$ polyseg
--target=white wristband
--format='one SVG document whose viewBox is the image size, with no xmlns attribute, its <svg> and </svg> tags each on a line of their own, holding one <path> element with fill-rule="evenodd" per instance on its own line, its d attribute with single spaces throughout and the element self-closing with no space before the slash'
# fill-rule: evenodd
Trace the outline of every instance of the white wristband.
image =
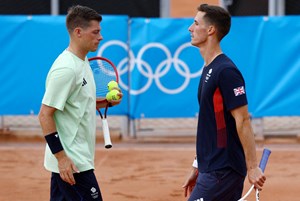
<svg viewBox="0 0 300 201">
<path fill-rule="evenodd" d="M 195 158 L 192 165 L 194 168 L 198 168 L 197 156 L 196 158 L 195 156 Z"/>
</svg>

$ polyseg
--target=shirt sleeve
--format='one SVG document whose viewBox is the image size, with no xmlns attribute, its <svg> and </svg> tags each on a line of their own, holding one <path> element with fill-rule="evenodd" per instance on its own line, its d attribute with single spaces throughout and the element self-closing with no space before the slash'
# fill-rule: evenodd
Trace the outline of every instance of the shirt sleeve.
<svg viewBox="0 0 300 201">
<path fill-rule="evenodd" d="M 219 85 L 224 101 L 226 108 L 227 112 L 238 107 L 248 104 L 246 95 L 245 82 L 242 75 L 237 68 L 227 68 L 223 70 L 222 70 L 220 74 L 219 81 Z"/>
<path fill-rule="evenodd" d="M 75 74 L 73 70 L 69 68 L 61 68 L 51 72 L 48 76 L 46 84 L 46 90 L 43 98 L 42 103 L 51 107 L 53 107 L 59 110 L 63 110 L 66 103 L 75 85 Z"/>
</svg>

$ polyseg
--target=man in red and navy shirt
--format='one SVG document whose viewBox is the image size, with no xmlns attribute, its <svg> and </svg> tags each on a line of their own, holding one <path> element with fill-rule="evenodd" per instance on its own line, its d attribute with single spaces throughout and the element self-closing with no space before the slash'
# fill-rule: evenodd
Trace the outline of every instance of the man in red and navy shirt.
<svg viewBox="0 0 300 201">
<path fill-rule="evenodd" d="M 220 54 L 208 65 L 204 67 L 202 77 L 199 86 L 198 97 L 200 108 L 197 133 L 197 145 L 198 167 L 200 172 L 207 172 L 219 169 L 230 167 L 243 176 L 246 176 L 246 164 L 242 146 L 237 132 L 235 120 L 230 111 L 238 107 L 247 105 L 247 100 L 245 90 L 239 90 L 239 94 L 233 91 L 240 89 L 244 89 L 245 83 L 243 78 L 240 72 L 228 57 L 224 54 Z"/>
<path fill-rule="evenodd" d="M 194 19 L 194 23 L 189 27 L 192 45 L 199 47 L 201 55 L 205 62 L 198 90 L 198 99 L 200 107 L 198 123 L 196 152 L 197 156 L 190 175 L 185 182 L 183 186 L 185 190 L 185 196 L 190 193 L 189 201 L 201 200 L 202 201 L 230 201 L 239 200 L 242 194 L 244 181 L 247 174 L 250 183 L 255 185 L 255 187 L 261 190 L 266 179 L 262 171 L 258 166 L 257 162 L 254 135 L 251 125 L 246 94 L 245 82 L 242 75 L 235 65 L 222 51 L 220 46 L 220 42 L 225 35 L 229 32 L 231 24 L 231 18 L 228 12 L 220 7 L 203 4 L 198 7 L 198 11 Z"/>
</svg>

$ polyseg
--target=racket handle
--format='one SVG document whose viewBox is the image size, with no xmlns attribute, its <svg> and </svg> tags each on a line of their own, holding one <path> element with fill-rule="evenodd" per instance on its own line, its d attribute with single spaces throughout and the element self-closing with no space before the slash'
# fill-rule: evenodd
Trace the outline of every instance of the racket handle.
<svg viewBox="0 0 300 201">
<path fill-rule="evenodd" d="M 270 150 L 266 148 L 263 150 L 263 152 L 262 156 L 259 166 L 264 173 L 268 160 L 268 159 L 271 153 L 271 150 Z"/>
<path fill-rule="evenodd" d="M 102 122 L 103 133 L 104 139 L 105 148 L 107 148 L 108 149 L 112 147 L 112 143 L 111 142 L 109 129 L 107 119 L 103 119 Z"/>
<path fill-rule="evenodd" d="M 263 151 L 262 157 L 260 162 L 259 166 L 263 172 L 264 172 L 264 171 L 266 167 L 266 165 L 268 161 L 268 159 L 271 153 L 271 150 L 270 150 L 266 148 Z M 251 186 L 251 187 L 245 195 L 240 199 L 237 201 L 247 201 L 245 200 L 254 188 L 254 185 Z M 259 192 L 257 188 L 256 191 L 256 201 L 259 201 Z"/>
</svg>

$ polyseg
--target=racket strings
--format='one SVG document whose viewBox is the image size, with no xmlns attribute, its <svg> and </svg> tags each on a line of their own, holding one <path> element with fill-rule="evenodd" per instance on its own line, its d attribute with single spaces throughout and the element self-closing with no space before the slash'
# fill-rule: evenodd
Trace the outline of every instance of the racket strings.
<svg viewBox="0 0 300 201">
<path fill-rule="evenodd" d="M 94 61 L 90 61 L 90 65 L 93 72 L 96 86 L 96 97 L 105 97 L 108 92 L 107 84 L 111 81 L 113 80 L 116 81 L 116 72 L 115 72 L 113 67 L 107 62 L 104 60 L 92 60 Z"/>
</svg>

